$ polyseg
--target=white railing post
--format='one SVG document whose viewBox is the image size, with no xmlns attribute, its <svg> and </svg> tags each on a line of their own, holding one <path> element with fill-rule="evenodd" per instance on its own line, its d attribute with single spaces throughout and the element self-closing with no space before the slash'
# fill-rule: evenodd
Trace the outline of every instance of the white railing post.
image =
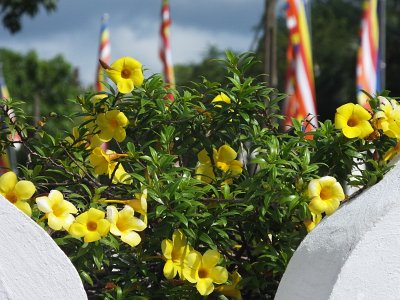
<svg viewBox="0 0 400 300">
<path fill-rule="evenodd" d="M 69 259 L 44 230 L 2 196 L 0 194 L 0 299 L 30 299 L 73 300 L 87 299 L 81 280 L 76 270 Z"/>
<path fill-rule="evenodd" d="M 369 299 L 377 300 L 400 299 L 400 164 L 398 163 L 379 183 L 365 191 L 357 197 L 344 205 L 335 213 L 321 222 L 303 241 L 294 254 L 280 283 L 275 300 L 334 300 L 364 300 Z"/>
</svg>

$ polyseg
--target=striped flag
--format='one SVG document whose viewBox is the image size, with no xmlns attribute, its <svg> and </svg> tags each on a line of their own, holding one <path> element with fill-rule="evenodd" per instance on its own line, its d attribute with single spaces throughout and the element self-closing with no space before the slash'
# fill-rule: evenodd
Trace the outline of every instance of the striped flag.
<svg viewBox="0 0 400 300">
<path fill-rule="evenodd" d="M 174 71 L 173 67 L 171 50 L 170 39 L 170 27 L 171 21 L 170 17 L 169 0 L 163 0 L 162 3 L 161 15 L 162 21 L 160 30 L 161 40 L 160 50 L 159 52 L 160 58 L 163 64 L 164 79 L 168 86 L 174 88 L 175 86 L 175 82 Z"/>
<path fill-rule="evenodd" d="M 6 152 L 0 155 L 0 174 L 4 174 L 6 172 L 10 170 L 16 171 L 16 167 L 17 163 L 16 160 L 16 156 L 15 149 L 21 147 L 19 143 L 14 144 L 16 148 L 10 147 L 6 150 Z M 9 99 L 10 95 L 7 86 L 6 86 L 3 74 L 2 66 L 0 63 L 0 98 L 5 99 Z M 13 124 L 16 120 L 15 114 L 13 109 L 9 109 L 8 110 L 6 106 L 2 109 L 7 110 L 7 114 Z M 12 134 L 14 135 L 8 137 L 9 140 L 14 141 L 21 141 L 20 136 L 16 133 Z M 2 121 L 2 127 L 5 128 L 8 126 Z"/>
<path fill-rule="evenodd" d="M 108 14 L 103 14 L 100 35 L 99 53 L 98 55 L 99 59 L 108 64 L 110 63 L 111 53 L 110 43 L 109 36 L 109 28 L 108 21 L 109 17 Z M 96 83 L 96 89 L 98 92 L 106 90 L 103 83 L 106 79 L 104 67 L 103 69 L 99 62 L 97 66 Z"/>
<path fill-rule="evenodd" d="M 318 126 L 317 117 L 315 93 L 313 67 L 311 46 L 309 29 L 304 0 L 287 0 L 287 27 L 289 31 L 289 40 L 287 52 L 287 64 L 288 62 L 286 77 L 286 93 L 289 95 L 285 101 L 283 108 L 285 119 L 283 123 L 284 127 L 292 125 L 291 118 L 303 120 L 304 131 L 307 132 Z"/>
<path fill-rule="evenodd" d="M 357 83 L 357 97 L 358 103 L 367 107 L 368 107 L 367 101 L 368 97 L 361 91 L 364 90 L 372 95 L 381 90 L 380 65 L 379 37 L 378 0 L 365 0 L 363 3 L 363 9 L 360 34 L 360 45 L 358 50 L 356 71 Z"/>
</svg>

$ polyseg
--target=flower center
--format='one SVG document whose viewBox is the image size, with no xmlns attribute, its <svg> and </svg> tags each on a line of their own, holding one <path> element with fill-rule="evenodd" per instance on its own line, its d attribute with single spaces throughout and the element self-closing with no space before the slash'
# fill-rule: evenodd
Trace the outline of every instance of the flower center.
<svg viewBox="0 0 400 300">
<path fill-rule="evenodd" d="M 123 69 L 121 72 L 121 77 L 125 79 L 129 78 L 131 74 L 130 70 L 126 69 Z"/>
<path fill-rule="evenodd" d="M 118 123 L 117 120 L 113 119 L 109 121 L 109 124 L 111 128 L 115 128 L 118 127 Z"/>
<path fill-rule="evenodd" d="M 60 205 L 54 205 L 56 206 L 52 207 L 53 213 L 55 216 L 60 217 L 64 212 L 64 211 Z"/>
<path fill-rule="evenodd" d="M 198 270 L 198 274 L 199 278 L 207 278 L 209 277 L 208 274 L 209 273 L 207 269 L 203 268 L 201 268 Z"/>
<path fill-rule="evenodd" d="M 10 191 L 12 192 L 8 192 L 5 196 L 5 198 L 7 198 L 10 202 L 14 204 L 15 203 L 17 202 L 17 197 L 14 191 Z"/>
<path fill-rule="evenodd" d="M 177 249 L 173 249 L 171 253 L 171 257 L 173 262 L 177 264 L 179 264 L 181 261 L 181 255 L 179 250 Z"/>
<path fill-rule="evenodd" d="M 358 120 L 352 117 L 348 120 L 347 125 L 350 127 L 354 127 L 358 125 Z"/>
<path fill-rule="evenodd" d="M 122 232 L 126 231 L 130 228 L 129 223 L 123 220 L 118 220 L 116 225 L 118 229 Z"/>
<path fill-rule="evenodd" d="M 216 164 L 218 168 L 225 172 L 227 172 L 229 169 L 230 165 L 224 162 L 217 162 Z"/>
<path fill-rule="evenodd" d="M 92 221 L 89 221 L 87 224 L 87 229 L 90 231 L 96 231 L 97 227 L 97 223 Z"/>
<path fill-rule="evenodd" d="M 327 187 L 323 188 L 322 189 L 320 193 L 320 198 L 323 200 L 327 200 L 331 198 L 332 194 L 332 190 L 329 188 L 325 188 Z"/>
</svg>

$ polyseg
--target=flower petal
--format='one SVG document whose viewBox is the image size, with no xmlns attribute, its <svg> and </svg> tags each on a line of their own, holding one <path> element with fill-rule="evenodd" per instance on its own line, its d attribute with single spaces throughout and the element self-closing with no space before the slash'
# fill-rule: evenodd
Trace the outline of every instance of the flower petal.
<svg viewBox="0 0 400 300">
<path fill-rule="evenodd" d="M 215 250 L 209 249 L 203 254 L 202 261 L 202 266 L 208 269 L 210 269 L 217 265 L 220 259 L 220 254 L 219 252 Z"/>
<path fill-rule="evenodd" d="M 107 218 L 110 222 L 115 224 L 118 220 L 118 211 L 116 207 L 114 206 L 107 206 L 106 210 L 107 212 Z"/>
<path fill-rule="evenodd" d="M 172 258 L 171 254 L 173 249 L 173 243 L 172 241 L 168 239 L 164 239 L 161 243 L 161 247 L 163 255 L 166 259 L 170 260 Z"/>
<path fill-rule="evenodd" d="M 336 211 L 339 206 L 340 202 L 337 200 L 333 199 L 329 201 L 323 201 L 326 202 L 326 206 L 325 211 L 327 215 L 331 215 L 332 214 Z"/>
<path fill-rule="evenodd" d="M 337 114 L 335 115 L 334 124 L 336 129 L 341 129 L 347 127 L 348 125 L 347 126 L 348 119 L 346 119 L 343 115 Z"/>
<path fill-rule="evenodd" d="M 344 117 L 344 118 L 348 120 L 351 116 L 353 113 L 354 108 L 355 104 L 353 103 L 348 103 L 346 104 L 345 104 L 336 109 L 337 113 L 338 113 Z"/>
<path fill-rule="evenodd" d="M 219 266 L 215 266 L 217 267 L 212 268 L 211 273 L 211 277 L 213 281 L 214 282 L 218 284 L 222 284 L 226 282 L 228 279 L 228 272 L 226 268 Z"/>
<path fill-rule="evenodd" d="M 85 236 L 88 231 L 86 227 L 86 226 L 83 225 L 79 223 L 75 222 L 69 227 L 68 231 L 69 233 L 69 234 L 75 237 L 81 237 Z"/>
<path fill-rule="evenodd" d="M 200 151 L 197 156 L 200 163 L 205 164 L 210 164 L 211 162 L 210 158 L 207 151 L 204 149 Z"/>
<path fill-rule="evenodd" d="M 309 206 L 310 211 L 316 214 L 321 214 L 326 211 L 327 205 L 326 201 L 324 201 L 319 197 L 314 197 L 311 201 L 308 206 Z"/>
<path fill-rule="evenodd" d="M 220 147 L 218 151 L 218 161 L 225 162 L 230 162 L 236 158 L 237 157 L 237 153 L 228 145 L 224 145 Z"/>
<path fill-rule="evenodd" d="M 57 231 L 62 229 L 63 225 L 63 221 L 62 219 L 57 217 L 52 213 L 51 212 L 48 216 L 48 226 L 52 229 Z"/>
<path fill-rule="evenodd" d="M 195 170 L 196 176 L 197 179 L 206 183 L 211 183 L 215 177 L 212 166 L 208 164 L 199 164 L 196 168 Z"/>
<path fill-rule="evenodd" d="M 105 212 L 102 211 L 94 208 L 91 208 L 87 211 L 88 215 L 88 220 L 94 221 L 98 221 L 99 220 L 104 219 L 105 215 Z"/>
<path fill-rule="evenodd" d="M 211 294 L 214 290 L 214 286 L 213 282 L 211 278 L 203 278 L 199 279 L 196 285 L 196 287 L 199 293 L 203 296 L 205 296 Z"/>
<path fill-rule="evenodd" d="M 125 129 L 121 127 L 117 127 L 114 132 L 114 137 L 117 142 L 122 142 L 126 137 L 126 133 Z"/>
<path fill-rule="evenodd" d="M 351 127 L 347 126 L 342 129 L 343 130 L 343 134 L 348 138 L 353 138 L 360 137 L 360 136 L 362 133 L 361 129 L 357 126 L 355 127 Z"/>
<path fill-rule="evenodd" d="M 136 246 L 141 242 L 141 238 L 139 234 L 138 233 L 134 231 L 129 231 L 131 232 L 123 233 L 121 236 L 121 240 L 126 243 L 130 245 L 131 247 L 135 247 Z"/>
<path fill-rule="evenodd" d="M 177 268 L 173 262 L 172 260 L 167 260 L 167 261 L 164 266 L 163 271 L 164 276 L 168 279 L 172 279 L 176 277 L 177 273 Z"/>
<path fill-rule="evenodd" d="M 15 186 L 18 181 L 17 177 L 15 173 L 11 171 L 8 172 L 0 176 L 0 191 L 5 194 L 6 193 L 12 191 L 13 191 Z"/>
<path fill-rule="evenodd" d="M 197 272 L 200 266 L 202 257 L 200 253 L 196 251 L 191 251 L 185 258 L 184 263 L 183 274 L 186 280 L 187 280 L 192 283 L 196 283 L 198 279 L 198 272 Z"/>
<path fill-rule="evenodd" d="M 365 120 L 369 120 L 371 119 L 371 115 L 365 108 L 358 104 L 355 104 L 354 106 L 353 115 L 358 118 L 356 119 Z"/>
<path fill-rule="evenodd" d="M 23 180 L 18 182 L 17 183 L 14 189 L 18 200 L 26 200 L 30 199 L 33 195 L 35 193 L 36 189 L 33 183 L 29 181 Z"/>
<path fill-rule="evenodd" d="M 98 233 L 102 236 L 106 236 L 108 233 L 110 229 L 110 222 L 105 219 L 102 219 L 98 221 L 97 225 L 97 229 L 96 229 Z"/>
<path fill-rule="evenodd" d="M 40 196 L 42 197 L 37 197 L 35 201 L 37 205 L 39 210 L 45 213 L 47 213 L 52 212 L 52 208 L 49 204 L 49 200 L 47 196 Z"/>
<path fill-rule="evenodd" d="M 119 92 L 126 94 L 126 93 L 130 93 L 134 88 L 133 80 L 129 78 L 128 79 L 124 79 L 122 78 L 118 81 L 117 85 Z"/>
<path fill-rule="evenodd" d="M 96 241 L 101 239 L 101 235 L 96 231 L 88 231 L 84 237 L 84 242 L 88 243 Z"/>
<path fill-rule="evenodd" d="M 17 202 L 13 204 L 27 215 L 30 216 L 32 215 L 32 211 L 30 206 L 27 202 L 23 201 L 17 201 Z"/>
</svg>

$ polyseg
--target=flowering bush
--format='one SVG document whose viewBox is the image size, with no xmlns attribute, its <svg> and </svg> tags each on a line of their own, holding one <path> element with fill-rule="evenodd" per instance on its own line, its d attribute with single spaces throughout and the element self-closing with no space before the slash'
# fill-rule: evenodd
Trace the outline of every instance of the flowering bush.
<svg viewBox="0 0 400 300">
<path fill-rule="evenodd" d="M 280 130 L 279 104 L 285 96 L 245 73 L 256 62 L 251 54 L 236 56 L 228 51 L 225 63 L 229 82 L 226 86 L 206 80 L 181 91 L 166 89 L 159 74 L 144 79 L 140 63 L 126 56 L 111 65 L 102 64 L 118 89 L 110 86 L 107 92 L 85 94 L 77 97 L 76 102 L 81 108 L 81 112 L 72 116 L 71 132 L 49 135 L 45 117 L 35 126 L 29 125 L 29 118 L 24 115 L 22 103 L 9 99 L 3 102 L 4 114 L 8 127 L 2 130 L 1 150 L 11 145 L 6 136 L 18 132 L 29 160 L 19 167 L 20 182 L 13 171 L 0 176 L 0 193 L 35 220 L 46 230 L 70 258 L 80 274 L 89 297 L 144 299 L 148 298 L 199 299 L 209 295 L 221 299 L 259 299 L 272 297 L 291 255 L 305 235 L 318 224 L 325 215 L 331 215 L 347 197 L 341 184 L 363 188 L 376 183 L 389 168 L 387 162 L 399 151 L 400 105 L 385 95 L 370 99 L 370 110 L 350 103 L 338 108 L 334 123 L 326 121 L 312 132 L 304 133 L 301 120 L 293 120 L 294 124 L 286 133 Z M 10 106 L 16 111 L 17 121 L 6 118 Z"/>
</svg>

